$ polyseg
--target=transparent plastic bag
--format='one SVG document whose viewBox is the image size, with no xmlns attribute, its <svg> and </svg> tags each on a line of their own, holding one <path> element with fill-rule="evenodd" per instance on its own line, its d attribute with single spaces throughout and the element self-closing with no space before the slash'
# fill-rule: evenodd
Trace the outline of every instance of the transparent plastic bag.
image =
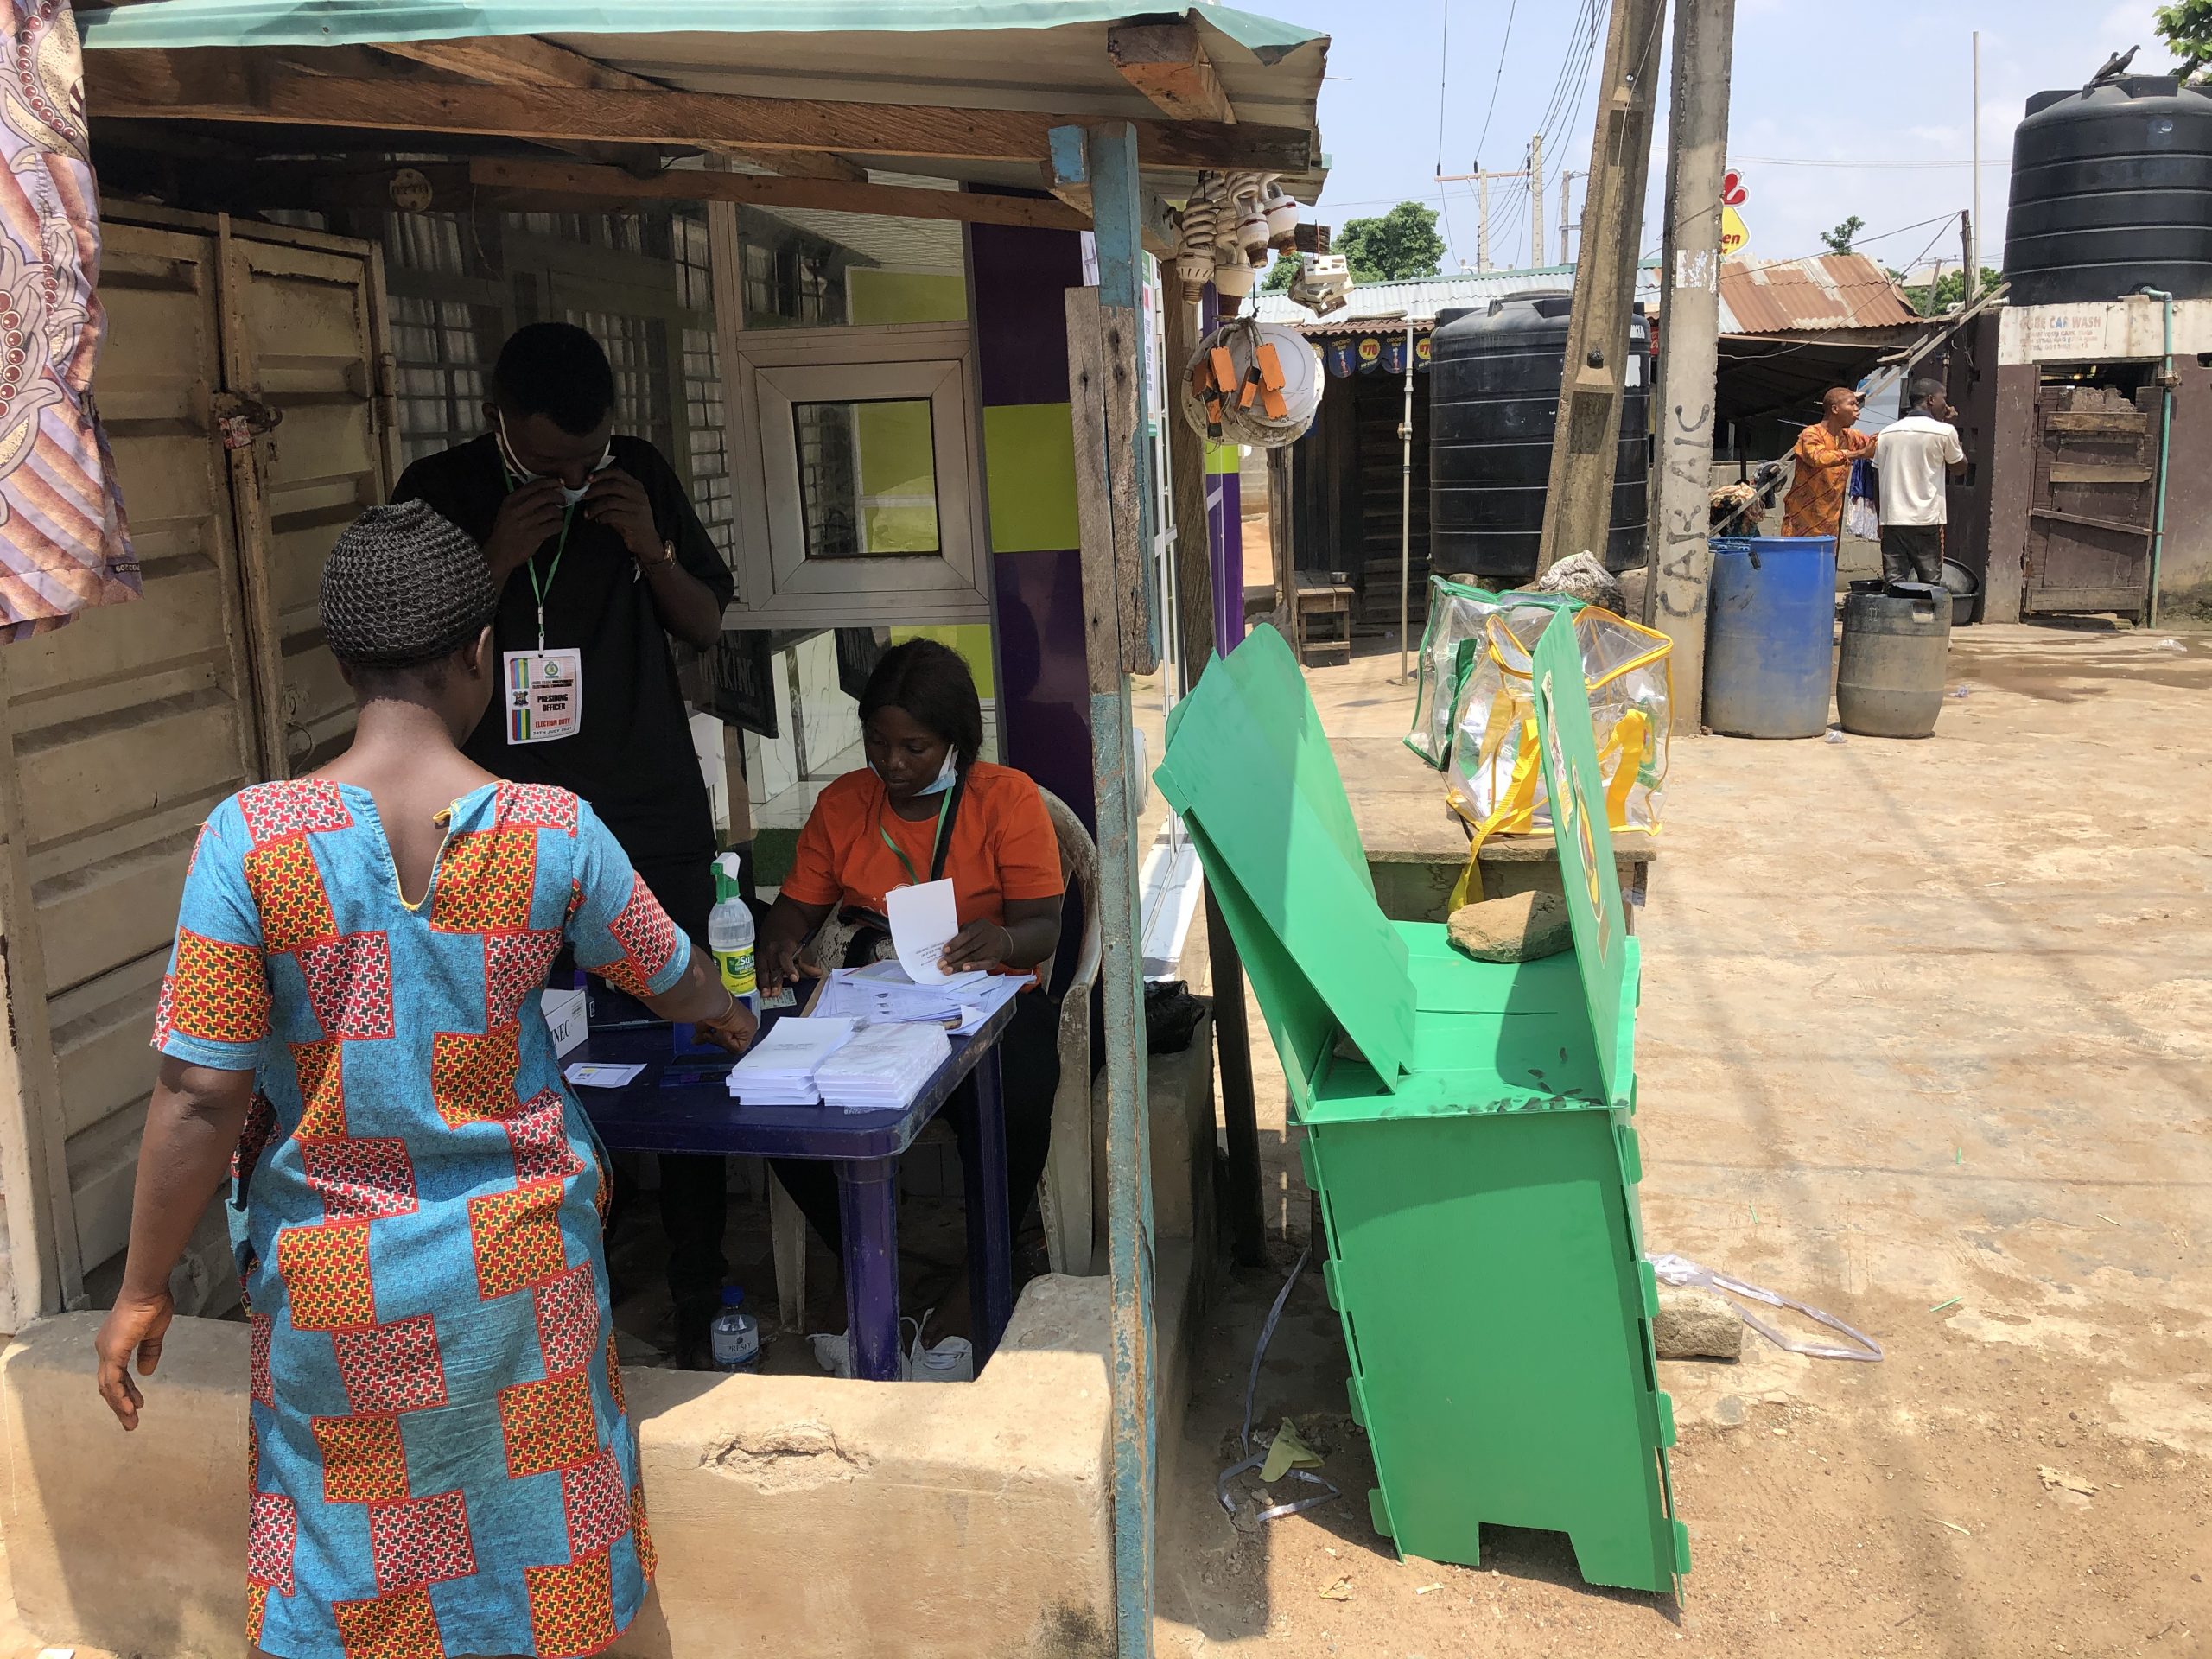
<svg viewBox="0 0 2212 1659">
<path fill-rule="evenodd" d="M 1459 688 L 1447 772 L 1447 800 L 1473 832 L 1468 867 L 1454 904 L 1480 895 L 1475 856 L 1491 835 L 1549 830 L 1550 816 L 1537 749 L 1530 672 L 1532 649 L 1559 608 L 1559 601 L 1510 594 L 1497 599 Z M 1669 753 L 1671 639 L 1593 606 L 1573 611 L 1573 624 L 1581 652 L 1610 826 L 1616 832 L 1657 831 Z"/>
<path fill-rule="evenodd" d="M 1481 647 L 1484 622 L 1502 604 L 1498 594 L 1433 575 L 1427 622 L 1419 652 L 1417 702 L 1413 727 L 1402 742 L 1434 768 L 1444 769 L 1451 755 L 1459 692 Z"/>
</svg>

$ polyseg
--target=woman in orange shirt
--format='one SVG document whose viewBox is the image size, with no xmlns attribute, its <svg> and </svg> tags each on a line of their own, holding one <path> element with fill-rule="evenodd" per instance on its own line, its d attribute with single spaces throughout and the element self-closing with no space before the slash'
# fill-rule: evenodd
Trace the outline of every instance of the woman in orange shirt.
<svg viewBox="0 0 2212 1659">
<path fill-rule="evenodd" d="M 1046 1166 L 1058 1073 L 1058 1003 L 1037 980 L 1058 946 L 1065 887 L 1057 837 L 1037 785 L 1022 772 L 978 760 L 983 729 L 980 702 L 968 664 L 950 648 L 919 639 L 888 650 L 874 671 L 859 700 L 867 767 L 837 779 L 823 791 L 799 837 L 793 866 L 762 926 L 759 949 L 760 986 L 768 993 L 838 964 L 808 963 L 800 954 L 834 908 L 861 924 L 845 962 L 854 965 L 888 953 L 885 899 L 893 887 L 944 877 L 953 880 L 960 931 L 944 949 L 946 971 L 984 970 L 1030 976 L 999 1046 L 1006 1116 L 1010 1208 L 1018 1229 Z M 815 1160 L 777 1160 L 779 1178 L 834 1253 L 842 1243 L 836 1179 L 830 1166 Z M 956 1109 L 951 1119 L 962 1137 L 970 1133 L 970 1113 Z"/>
</svg>

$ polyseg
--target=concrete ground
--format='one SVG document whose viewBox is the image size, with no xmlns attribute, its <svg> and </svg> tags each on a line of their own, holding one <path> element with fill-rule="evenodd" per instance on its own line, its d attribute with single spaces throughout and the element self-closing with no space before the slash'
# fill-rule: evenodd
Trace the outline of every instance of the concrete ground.
<svg viewBox="0 0 2212 1659">
<path fill-rule="evenodd" d="M 1677 742 L 1662 851 L 1639 926 L 1645 954 L 1638 1064 L 1648 1242 L 1829 1309 L 1885 1344 L 1878 1366 L 1799 1358 L 1752 1338 L 1740 1363 L 1663 1363 L 1681 1433 L 1673 1477 L 1695 1558 L 1682 1601 L 1583 1587 L 1562 1539 L 1491 1531 L 1479 1570 L 1395 1560 L 1366 1523 L 1372 1464 L 1345 1411 L 1339 1331 L 1310 1271 L 1294 1298 L 1259 1386 L 1258 1424 L 1294 1415 L 1346 1497 L 1255 1531 L 1239 1530 L 1213 1502 L 1211 1478 L 1232 1450 L 1256 1327 L 1306 1232 L 1307 1200 L 1283 1134 L 1280 1073 L 1259 1037 L 1268 1219 L 1281 1235 L 1274 1268 L 1239 1276 L 1200 1360 L 1201 1389 L 1163 1497 L 1160 1644 L 1162 1654 L 1526 1655 L 2212 1655 L 2212 1154 L 2205 1105 L 2212 1062 L 2212 880 L 2203 817 L 2212 797 L 2212 639 L 2084 628 L 1983 626 L 1957 634 L 1941 728 L 1929 741 Z M 1394 745 L 1409 717 L 1393 650 L 1310 677 L 1370 840 L 1450 836 L 1432 777 Z"/>
</svg>

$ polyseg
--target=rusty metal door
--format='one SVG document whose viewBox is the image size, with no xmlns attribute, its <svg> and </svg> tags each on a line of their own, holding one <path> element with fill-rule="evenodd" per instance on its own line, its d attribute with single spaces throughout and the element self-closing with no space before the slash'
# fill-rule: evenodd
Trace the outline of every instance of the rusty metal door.
<svg viewBox="0 0 2212 1659">
<path fill-rule="evenodd" d="M 2033 493 L 2030 508 L 2023 610 L 2028 613 L 2113 612 L 2140 615 L 2145 601 L 2157 455 L 2157 417 L 2118 390 L 2100 387 L 2046 386 L 2039 390 L 2035 408 Z"/>
</svg>

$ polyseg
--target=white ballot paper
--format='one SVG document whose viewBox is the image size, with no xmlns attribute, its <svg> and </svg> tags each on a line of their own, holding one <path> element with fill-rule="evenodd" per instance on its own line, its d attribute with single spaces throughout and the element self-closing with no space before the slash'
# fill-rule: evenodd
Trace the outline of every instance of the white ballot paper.
<svg viewBox="0 0 2212 1659">
<path fill-rule="evenodd" d="M 950 977 L 940 966 L 943 949 L 960 931 L 957 918 L 954 883 L 949 879 L 893 889 L 887 896 L 887 917 L 898 961 L 910 979 L 919 984 L 942 984 Z"/>
</svg>

